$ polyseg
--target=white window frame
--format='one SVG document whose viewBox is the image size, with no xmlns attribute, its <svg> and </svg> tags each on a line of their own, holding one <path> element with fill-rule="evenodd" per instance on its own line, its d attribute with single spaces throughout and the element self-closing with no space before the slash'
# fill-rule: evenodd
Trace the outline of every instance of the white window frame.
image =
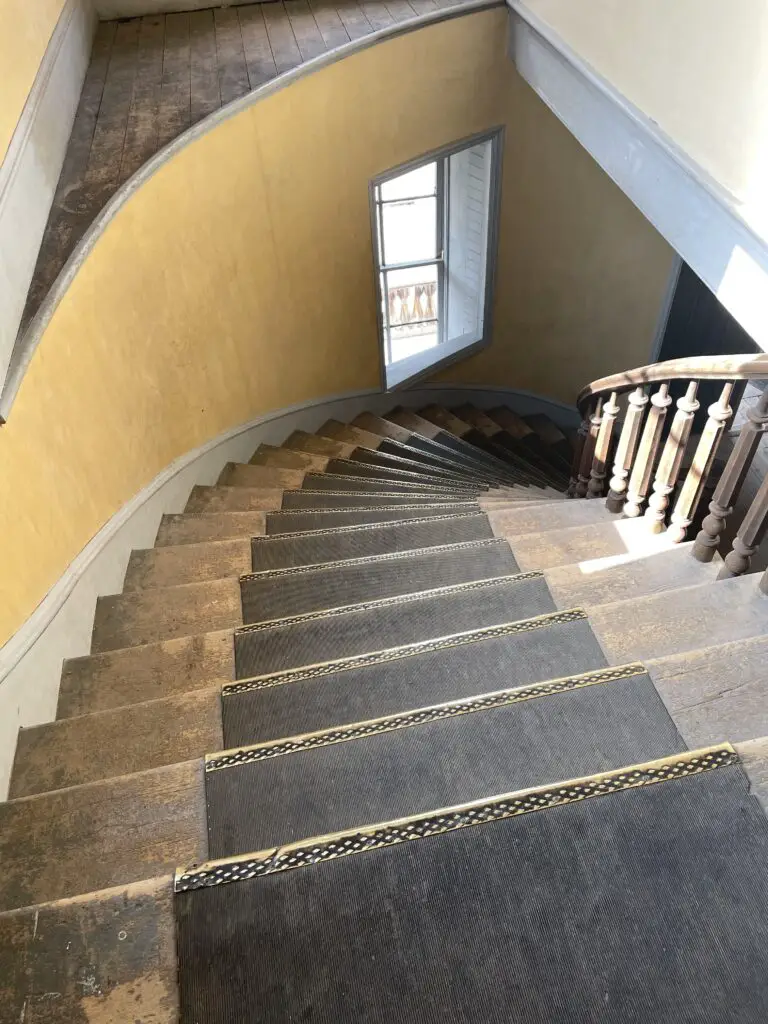
<svg viewBox="0 0 768 1024">
<path fill-rule="evenodd" d="M 504 127 L 500 127 L 468 137 L 422 155 L 376 176 L 369 184 L 372 241 L 382 388 L 389 391 L 405 387 L 481 350 L 490 343 L 492 331 L 492 308 L 494 291 L 500 204 Z M 446 158 L 485 141 L 491 143 L 491 171 L 482 336 L 469 344 L 461 338 L 452 344 L 446 341 L 444 335 L 447 317 L 447 256 L 445 249 L 449 211 Z M 378 188 L 393 178 L 433 162 L 437 163 L 436 187 L 437 207 L 437 252 L 434 258 L 394 264 L 381 263 L 380 246 L 383 242 L 382 215 L 383 203 L 378 200 Z M 381 284 L 388 271 L 420 266 L 436 266 L 438 286 L 438 345 L 387 366 L 387 351 L 389 344 L 388 303 L 384 301 Z"/>
</svg>

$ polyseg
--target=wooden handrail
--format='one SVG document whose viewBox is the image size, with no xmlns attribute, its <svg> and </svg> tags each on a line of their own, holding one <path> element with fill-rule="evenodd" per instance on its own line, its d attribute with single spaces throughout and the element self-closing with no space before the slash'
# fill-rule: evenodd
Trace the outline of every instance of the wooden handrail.
<svg viewBox="0 0 768 1024">
<path fill-rule="evenodd" d="M 582 415 L 589 402 L 598 396 L 603 397 L 612 392 L 623 393 L 648 383 L 678 380 L 768 380 L 768 355 L 745 354 L 729 356 L 702 356 L 677 359 L 653 364 L 611 375 L 594 381 L 582 390 L 577 399 L 577 405 Z"/>
</svg>

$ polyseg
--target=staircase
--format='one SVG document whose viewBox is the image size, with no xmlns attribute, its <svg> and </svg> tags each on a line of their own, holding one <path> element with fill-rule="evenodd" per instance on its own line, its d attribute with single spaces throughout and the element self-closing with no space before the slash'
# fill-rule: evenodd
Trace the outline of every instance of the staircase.
<svg viewBox="0 0 768 1024">
<path fill-rule="evenodd" d="M 753 573 L 726 572 L 715 545 L 682 541 L 703 490 L 690 497 L 670 530 L 659 499 L 650 520 L 623 514 L 627 490 L 671 494 L 684 461 L 680 431 L 642 430 L 647 404 L 635 390 L 617 442 L 619 409 L 611 382 L 586 396 L 584 428 L 574 440 L 544 416 L 521 417 L 510 408 L 401 408 L 293 433 L 278 447 L 261 444 L 248 464 L 228 464 L 215 487 L 194 487 L 184 514 L 163 516 L 154 548 L 132 553 L 122 594 L 98 599 L 90 655 L 64 663 L 56 721 L 20 731 L 9 800 L 0 807 L 0 1021 L 232 1024 L 248 1021 L 633 1022 L 764 1022 L 768 1016 L 768 825 L 760 800 L 768 798 L 768 706 L 764 691 L 768 605 Z M 610 483 L 609 502 L 566 499 L 601 495 Z"/>
</svg>

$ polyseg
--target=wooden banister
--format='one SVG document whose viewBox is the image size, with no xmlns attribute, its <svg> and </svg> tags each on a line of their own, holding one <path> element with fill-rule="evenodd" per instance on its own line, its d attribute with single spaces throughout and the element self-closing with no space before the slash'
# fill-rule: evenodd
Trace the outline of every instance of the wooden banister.
<svg viewBox="0 0 768 1024">
<path fill-rule="evenodd" d="M 616 419 L 620 410 L 616 392 L 613 392 L 602 410 L 602 419 L 598 431 L 586 497 L 591 498 L 597 498 L 602 497 L 611 441 Z"/>
<path fill-rule="evenodd" d="M 577 406 L 583 415 L 586 406 L 598 396 L 604 396 L 614 391 L 621 394 L 647 384 L 677 380 L 714 380 L 731 381 L 768 379 L 768 355 L 745 354 L 730 356 L 703 356 L 665 361 L 614 374 L 594 381 L 581 391 L 577 399 Z"/>
<path fill-rule="evenodd" d="M 662 384 L 659 390 L 651 399 L 651 406 L 642 435 L 635 464 L 630 478 L 624 510 L 625 515 L 631 518 L 638 517 L 641 513 L 643 504 L 648 492 L 667 411 L 672 402 L 668 384 Z"/>
<path fill-rule="evenodd" d="M 586 497 L 593 463 L 596 445 L 602 421 L 602 399 L 598 397 L 593 414 L 589 419 L 589 428 L 583 446 L 579 470 L 578 481 L 575 492 L 575 497 L 580 498 Z"/>
<path fill-rule="evenodd" d="M 637 387 L 629 397 L 627 411 L 616 452 L 612 477 L 610 481 L 608 497 L 606 503 L 609 510 L 613 512 L 621 512 L 626 498 L 629 473 L 632 468 L 639 441 L 643 419 L 649 399 L 642 387 Z"/>
</svg>

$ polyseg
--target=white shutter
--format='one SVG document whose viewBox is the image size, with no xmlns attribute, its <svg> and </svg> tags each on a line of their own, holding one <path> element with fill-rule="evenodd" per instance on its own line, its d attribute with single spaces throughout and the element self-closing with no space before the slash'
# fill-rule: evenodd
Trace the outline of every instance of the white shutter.
<svg viewBox="0 0 768 1024">
<path fill-rule="evenodd" d="M 446 260 L 446 305 L 447 313 L 445 341 L 451 343 L 462 339 L 469 345 L 482 337 L 483 327 L 490 204 L 490 189 L 493 153 L 492 143 L 488 141 L 471 147 L 451 156 L 448 160 L 448 214 Z"/>
</svg>

